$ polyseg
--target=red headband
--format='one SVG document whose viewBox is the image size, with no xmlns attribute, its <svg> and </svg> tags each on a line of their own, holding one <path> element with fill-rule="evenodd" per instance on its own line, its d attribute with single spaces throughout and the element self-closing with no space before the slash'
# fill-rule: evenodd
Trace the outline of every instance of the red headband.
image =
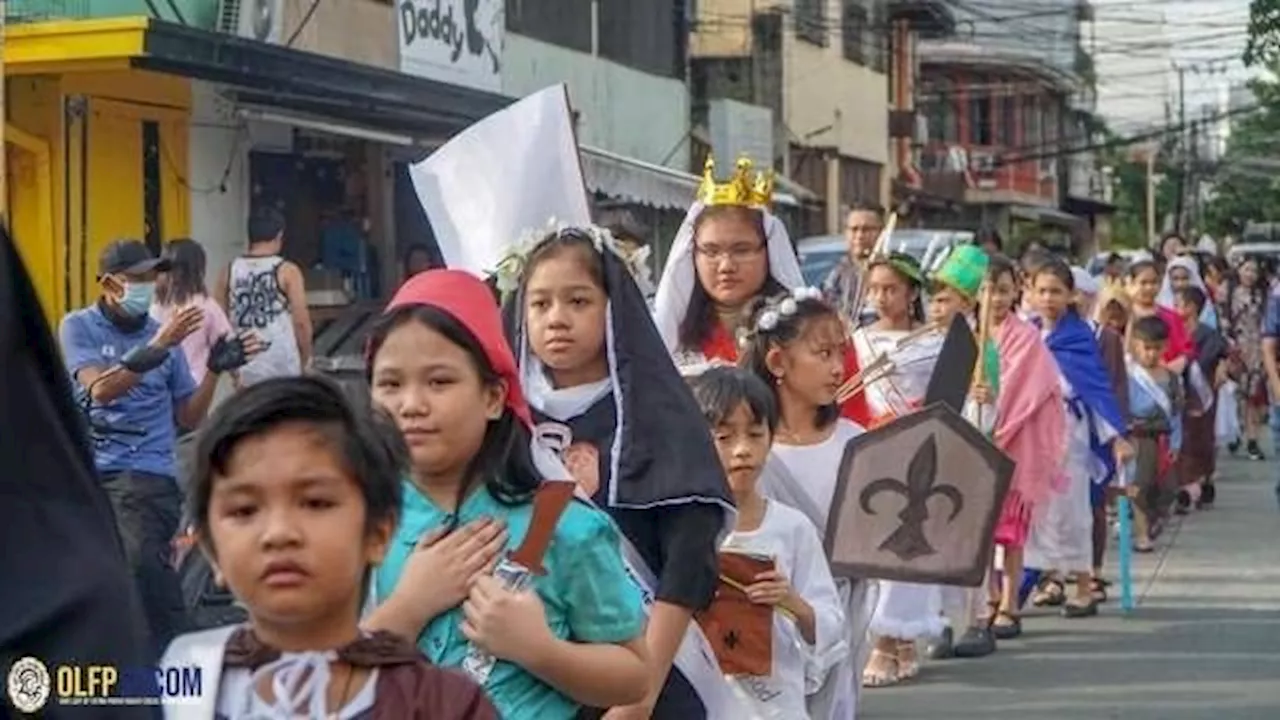
<svg viewBox="0 0 1280 720">
<path fill-rule="evenodd" d="M 430 306 L 447 313 L 473 334 L 482 348 L 488 362 L 507 385 L 506 405 L 527 427 L 532 428 L 532 415 L 521 388 L 516 361 L 504 333 L 500 312 L 491 289 L 479 278 L 465 271 L 449 269 L 433 269 L 414 275 L 398 290 L 386 309 L 386 314 L 406 306 Z"/>
</svg>

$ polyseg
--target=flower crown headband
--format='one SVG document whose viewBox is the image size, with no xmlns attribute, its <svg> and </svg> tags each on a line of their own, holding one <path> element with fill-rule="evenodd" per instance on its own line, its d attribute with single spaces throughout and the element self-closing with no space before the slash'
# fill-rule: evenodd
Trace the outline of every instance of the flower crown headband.
<svg viewBox="0 0 1280 720">
<path fill-rule="evenodd" d="M 595 249 L 601 253 L 609 252 L 619 259 L 646 295 L 653 290 L 648 271 L 649 246 L 645 245 L 630 253 L 625 252 L 612 232 L 608 229 L 594 224 L 582 225 L 570 225 L 551 218 L 543 228 L 530 229 L 521 234 L 513 248 L 498 262 L 493 272 L 499 292 L 505 297 L 518 289 L 530 256 L 539 246 L 551 238 L 570 233 L 589 240 Z"/>
<path fill-rule="evenodd" d="M 818 301 L 822 299 L 822 293 L 818 288 L 801 286 L 794 289 L 789 293 L 776 300 L 768 302 L 763 310 L 759 313 L 753 326 L 749 328 L 740 328 L 738 332 L 738 340 L 740 345 L 745 345 L 754 336 L 775 331 L 782 319 L 792 317 L 799 311 L 799 302 L 808 301 Z"/>
</svg>

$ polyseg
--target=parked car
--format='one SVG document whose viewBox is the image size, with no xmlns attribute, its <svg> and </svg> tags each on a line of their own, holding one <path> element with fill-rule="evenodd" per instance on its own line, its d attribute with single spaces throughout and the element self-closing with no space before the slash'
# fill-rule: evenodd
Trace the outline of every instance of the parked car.
<svg viewBox="0 0 1280 720">
<path fill-rule="evenodd" d="M 1227 253 L 1227 260 L 1234 266 L 1245 258 L 1256 259 L 1263 265 L 1273 270 L 1280 264 L 1280 242 L 1241 242 L 1232 245 Z"/>
<path fill-rule="evenodd" d="M 971 243 L 974 237 L 972 232 L 949 230 L 904 229 L 894 231 L 888 242 L 889 251 L 909 254 L 926 267 L 957 245 Z M 797 242 L 797 252 L 805 282 L 813 287 L 819 285 L 847 251 L 847 243 L 844 235 L 824 235 L 803 238 Z"/>
</svg>

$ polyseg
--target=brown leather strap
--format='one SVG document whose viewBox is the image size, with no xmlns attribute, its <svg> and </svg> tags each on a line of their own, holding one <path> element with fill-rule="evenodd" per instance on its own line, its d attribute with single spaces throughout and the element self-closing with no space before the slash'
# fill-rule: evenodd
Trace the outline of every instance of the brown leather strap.
<svg viewBox="0 0 1280 720">
<path fill-rule="evenodd" d="M 541 563 L 551 542 L 556 527 L 561 516 L 574 496 L 576 483 L 569 481 L 546 481 L 539 488 L 533 497 L 533 508 L 528 531 L 520 546 L 510 554 L 510 559 L 526 568 L 535 575 L 546 575 L 546 569 Z"/>
</svg>

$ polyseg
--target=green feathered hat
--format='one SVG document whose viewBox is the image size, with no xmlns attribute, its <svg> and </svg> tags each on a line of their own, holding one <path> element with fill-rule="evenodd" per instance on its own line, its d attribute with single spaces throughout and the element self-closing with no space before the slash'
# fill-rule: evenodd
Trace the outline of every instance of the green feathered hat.
<svg viewBox="0 0 1280 720">
<path fill-rule="evenodd" d="M 976 300 L 989 265 L 989 257 L 979 246 L 965 244 L 954 247 L 930 278 L 932 283 L 946 285 L 956 290 L 971 300 Z"/>
</svg>

